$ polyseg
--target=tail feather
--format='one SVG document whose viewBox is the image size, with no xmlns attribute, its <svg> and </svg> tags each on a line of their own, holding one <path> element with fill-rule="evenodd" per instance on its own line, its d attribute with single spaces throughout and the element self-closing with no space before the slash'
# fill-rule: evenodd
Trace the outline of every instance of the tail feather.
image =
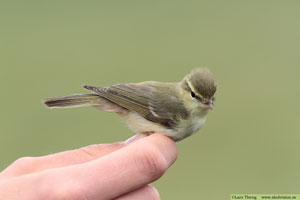
<svg viewBox="0 0 300 200">
<path fill-rule="evenodd" d="M 78 95 L 75 95 L 62 97 L 52 98 L 45 99 L 43 102 L 48 108 L 60 108 L 77 107 L 88 106 L 97 105 L 99 102 L 99 95 L 95 94 L 82 94 Z"/>
</svg>

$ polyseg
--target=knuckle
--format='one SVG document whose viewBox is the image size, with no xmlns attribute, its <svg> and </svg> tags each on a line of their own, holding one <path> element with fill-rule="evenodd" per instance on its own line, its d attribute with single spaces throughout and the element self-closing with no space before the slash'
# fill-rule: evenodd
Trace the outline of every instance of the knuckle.
<svg viewBox="0 0 300 200">
<path fill-rule="evenodd" d="M 137 159 L 137 165 L 141 174 L 144 174 L 152 180 L 158 179 L 158 178 L 162 176 L 167 169 L 168 167 L 168 165 L 162 153 L 153 146 L 149 145 L 149 147 L 144 148 L 144 149 L 141 153 L 141 154 Z"/>
<path fill-rule="evenodd" d="M 2 177 L 12 177 L 27 174 L 31 173 L 35 170 L 36 166 L 36 160 L 39 158 L 31 157 L 22 157 L 13 162 L 10 166 L 5 169 L 1 174 Z"/>
<path fill-rule="evenodd" d="M 25 173 L 31 171 L 34 166 L 34 164 L 37 158 L 31 157 L 24 157 L 17 159 L 12 165 L 13 169 L 14 168 L 16 172 L 17 173 Z"/>
<path fill-rule="evenodd" d="M 26 166 L 32 163 L 35 158 L 33 157 L 22 157 L 18 159 L 12 164 L 15 165 L 22 166 Z"/>
</svg>

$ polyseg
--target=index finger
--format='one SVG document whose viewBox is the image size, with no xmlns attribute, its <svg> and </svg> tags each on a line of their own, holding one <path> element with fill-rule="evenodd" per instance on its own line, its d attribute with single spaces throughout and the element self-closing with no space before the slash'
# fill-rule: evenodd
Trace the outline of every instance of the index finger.
<svg viewBox="0 0 300 200">
<path fill-rule="evenodd" d="M 102 200 L 113 199 L 127 193 L 142 187 L 154 181 L 163 175 L 164 173 L 176 159 L 177 155 L 176 143 L 171 139 L 160 134 L 153 134 L 141 139 L 123 148 L 108 155 L 90 162 L 73 166 L 63 168 L 59 168 L 55 170 L 45 171 L 47 177 L 46 179 L 45 185 L 49 185 L 48 180 L 56 181 L 63 177 L 64 177 L 64 181 L 59 183 L 50 183 L 50 185 L 54 185 L 58 188 L 51 188 L 52 195 L 71 195 L 75 192 L 77 196 L 83 196 L 88 199 L 94 200 Z M 42 188 L 50 188 L 46 186 Z"/>
<path fill-rule="evenodd" d="M 0 178 L 7 178 L 19 176 L 26 174 L 35 173 L 55 168 L 65 167 L 71 165 L 79 164 L 93 160 L 97 159 L 110 153 L 118 150 L 124 147 L 130 143 L 135 141 L 146 136 L 141 134 L 139 134 L 132 137 L 125 142 L 120 142 L 109 144 L 97 144 L 91 145 L 77 149 L 57 153 L 45 156 L 37 157 L 24 157 L 17 160 L 11 165 L 2 172 L 0 174 Z"/>
</svg>

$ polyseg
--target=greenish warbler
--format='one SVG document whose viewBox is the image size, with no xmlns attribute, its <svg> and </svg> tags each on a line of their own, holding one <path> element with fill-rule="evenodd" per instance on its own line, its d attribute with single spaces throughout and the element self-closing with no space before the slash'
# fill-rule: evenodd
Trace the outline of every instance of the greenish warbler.
<svg viewBox="0 0 300 200">
<path fill-rule="evenodd" d="M 106 87 L 82 86 L 94 93 L 88 94 L 83 94 L 61 97 L 45 99 L 44 104 L 50 108 L 62 108 L 88 106 L 93 106 L 103 111 L 117 113 L 126 121 L 131 129 L 136 132 L 150 134 L 155 132 L 162 133 L 170 137 L 175 141 L 179 141 L 191 135 L 199 130 L 205 122 L 209 109 L 213 109 L 215 98 L 216 86 L 211 73 L 207 68 L 196 68 L 189 74 L 185 76 L 181 82 L 167 83 L 148 81 L 139 83 L 117 84 Z"/>
</svg>

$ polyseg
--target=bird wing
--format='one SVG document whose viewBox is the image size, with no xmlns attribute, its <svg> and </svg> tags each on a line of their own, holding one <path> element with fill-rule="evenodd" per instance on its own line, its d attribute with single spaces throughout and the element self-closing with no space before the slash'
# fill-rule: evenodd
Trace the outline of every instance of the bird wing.
<svg viewBox="0 0 300 200">
<path fill-rule="evenodd" d="M 170 128 L 177 124 L 179 118 L 183 118 L 187 117 L 187 112 L 183 104 L 178 97 L 178 95 L 174 87 L 167 87 L 166 83 L 162 84 L 157 82 L 145 82 L 139 83 L 118 84 L 107 87 L 102 87 L 84 86 L 84 88 L 92 91 L 118 105 L 131 111 L 138 113 L 146 119 L 160 124 L 166 127 Z"/>
</svg>

